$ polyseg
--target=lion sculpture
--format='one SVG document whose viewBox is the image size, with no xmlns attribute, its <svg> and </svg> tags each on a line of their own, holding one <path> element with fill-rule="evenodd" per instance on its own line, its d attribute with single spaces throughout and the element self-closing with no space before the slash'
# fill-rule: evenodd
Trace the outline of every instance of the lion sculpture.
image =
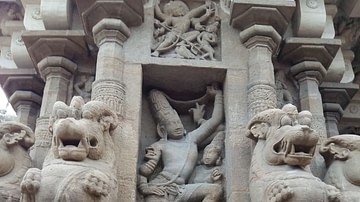
<svg viewBox="0 0 360 202">
<path fill-rule="evenodd" d="M 325 183 L 333 185 L 341 191 L 341 201 L 348 202 L 358 202 L 360 199 L 360 171 L 359 167 L 360 157 L 360 136 L 347 134 L 345 135 L 340 135 L 331 137 L 326 140 L 320 148 L 320 152 L 325 159 L 328 169 L 324 179 Z"/>
<path fill-rule="evenodd" d="M 318 134 L 310 127 L 312 114 L 308 111 L 303 111 L 299 113 L 294 105 L 288 104 L 281 109 L 270 109 L 259 113 L 252 118 L 249 122 L 247 136 L 257 142 L 253 153 L 250 172 L 250 194 L 252 202 L 277 202 L 284 201 L 288 202 L 307 201 L 320 201 L 324 202 L 331 201 L 337 201 L 339 192 L 335 187 L 326 184 L 319 179 L 313 176 L 309 171 L 309 165 L 316 150 L 316 145 L 318 141 Z"/>
<path fill-rule="evenodd" d="M 85 104 L 81 97 L 75 96 L 72 100 L 70 106 L 60 101 L 54 104 L 52 115 L 50 119 L 49 130 L 53 136 L 51 149 L 44 162 L 42 170 L 36 168 L 32 168 L 28 170 L 21 183 L 22 197 L 22 202 L 48 201 L 65 202 L 88 201 L 86 202 L 94 201 L 98 202 L 103 201 L 116 201 L 117 197 L 116 193 L 117 189 L 114 145 L 111 135 L 117 125 L 117 115 L 105 104 L 98 101 L 91 101 Z"/>
<path fill-rule="evenodd" d="M 20 183 L 27 170 L 31 167 L 31 160 L 27 152 L 27 151 L 34 143 L 35 139 L 33 131 L 28 127 L 23 124 L 10 121 L 12 122 L 8 122 L 0 123 L 0 201 L 11 202 L 20 201 Z"/>
</svg>

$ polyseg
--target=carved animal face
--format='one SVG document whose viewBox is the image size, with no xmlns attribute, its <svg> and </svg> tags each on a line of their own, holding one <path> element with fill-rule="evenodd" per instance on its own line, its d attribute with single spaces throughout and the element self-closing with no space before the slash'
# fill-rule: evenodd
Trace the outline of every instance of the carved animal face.
<svg viewBox="0 0 360 202">
<path fill-rule="evenodd" d="M 310 164 L 315 151 L 316 145 L 318 140 L 318 136 L 316 134 L 313 129 L 305 125 L 297 125 L 291 126 L 288 125 L 280 127 L 273 135 L 270 135 L 266 141 L 266 145 L 264 149 L 267 161 L 272 164 L 284 164 L 303 166 Z"/>
<path fill-rule="evenodd" d="M 117 117 L 104 103 L 96 101 L 91 101 L 85 104 L 84 105 L 78 102 L 72 101 L 72 103 L 69 107 L 60 101 L 54 105 L 52 120 L 50 130 L 53 134 L 53 139 L 52 150 L 55 157 L 65 160 L 76 161 L 81 161 L 87 158 L 95 160 L 102 159 L 105 152 L 105 150 L 112 145 L 110 134 L 114 128 L 115 130 Z M 76 99 L 80 99 L 77 96 Z"/>
<path fill-rule="evenodd" d="M 248 128 L 248 137 L 249 137 L 258 141 L 263 141 L 262 144 L 258 143 L 256 147 L 262 147 L 262 154 L 269 165 L 270 164 L 275 165 L 286 164 L 296 166 L 305 166 L 309 164 L 314 154 L 318 138 L 317 133 L 307 125 L 302 125 L 293 114 L 289 115 L 286 111 L 278 109 L 272 109 L 259 113 L 251 119 Z"/>
<path fill-rule="evenodd" d="M 331 137 L 326 140 L 323 144 L 320 149 L 320 154 L 324 157 L 329 170 L 333 170 L 338 175 L 343 175 L 347 181 L 354 185 L 360 186 L 360 172 L 359 168 L 360 156 L 360 136 L 356 135 L 351 135 L 345 134 L 347 135 L 340 135 Z M 330 169 L 333 165 L 333 169 Z"/>
</svg>

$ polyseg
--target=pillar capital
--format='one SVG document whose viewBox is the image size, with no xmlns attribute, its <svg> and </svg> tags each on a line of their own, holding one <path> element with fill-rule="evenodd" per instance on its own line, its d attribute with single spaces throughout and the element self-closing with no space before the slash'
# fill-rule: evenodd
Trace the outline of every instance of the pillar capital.
<svg viewBox="0 0 360 202">
<path fill-rule="evenodd" d="M 290 72 L 294 77 L 299 82 L 305 79 L 312 79 L 316 81 L 319 85 L 321 83 L 326 74 L 326 70 L 323 65 L 319 62 L 315 61 L 304 61 L 295 65 L 290 68 Z"/>
<path fill-rule="evenodd" d="M 284 0 L 274 1 L 269 1 L 255 0 L 251 1 L 247 0 L 238 0 L 233 2 L 233 5 L 231 10 L 230 23 L 232 27 L 242 30 L 244 30 L 254 25 L 266 25 L 271 26 L 282 36 L 285 32 L 288 26 L 293 14 L 295 10 L 296 5 L 295 1 Z"/>
<path fill-rule="evenodd" d="M 119 19 L 109 18 L 105 18 L 101 20 L 93 27 L 93 29 L 92 30 L 95 44 L 98 46 L 106 42 L 114 42 L 118 43 L 122 45 L 127 39 L 130 35 L 130 30 L 127 26 L 123 21 Z"/>
<path fill-rule="evenodd" d="M 248 49 L 258 46 L 266 47 L 273 53 L 275 53 L 280 43 L 282 38 L 278 32 L 271 26 L 267 25 L 254 25 L 240 32 L 240 39 Z"/>
<path fill-rule="evenodd" d="M 59 75 L 65 78 L 70 79 L 70 78 L 77 68 L 76 64 L 70 60 L 64 57 L 58 56 L 50 56 L 45 58 L 38 63 L 38 68 L 41 76 L 43 80 L 46 80 L 49 75 Z"/>
<path fill-rule="evenodd" d="M 137 26 L 141 25 L 144 19 L 144 8 L 142 0 L 98 0 L 75 0 L 78 10 L 80 16 L 82 21 L 85 33 L 87 35 L 88 43 L 91 44 L 99 42 L 99 40 L 95 39 L 96 34 L 92 32 L 95 30 L 93 29 L 98 23 L 104 19 L 117 19 L 123 22 L 127 26 Z M 113 28 L 106 27 L 106 29 L 112 30 Z"/>
<path fill-rule="evenodd" d="M 10 96 L 9 101 L 14 108 L 15 109 L 17 108 L 24 103 L 29 103 L 29 104 L 38 106 L 39 109 L 42 101 L 42 100 L 41 96 L 33 92 L 29 91 L 17 90 Z"/>
</svg>

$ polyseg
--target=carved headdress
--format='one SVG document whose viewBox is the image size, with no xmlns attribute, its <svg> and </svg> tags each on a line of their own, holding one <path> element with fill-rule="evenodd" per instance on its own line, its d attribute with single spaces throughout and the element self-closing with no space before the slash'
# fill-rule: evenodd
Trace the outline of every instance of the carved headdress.
<svg viewBox="0 0 360 202">
<path fill-rule="evenodd" d="M 174 115 L 178 116 L 177 112 L 171 106 L 163 92 L 159 91 L 160 90 L 152 89 L 149 94 L 150 102 L 153 112 L 154 117 L 156 118 L 159 124 L 164 124 L 166 121 L 171 119 Z"/>
</svg>

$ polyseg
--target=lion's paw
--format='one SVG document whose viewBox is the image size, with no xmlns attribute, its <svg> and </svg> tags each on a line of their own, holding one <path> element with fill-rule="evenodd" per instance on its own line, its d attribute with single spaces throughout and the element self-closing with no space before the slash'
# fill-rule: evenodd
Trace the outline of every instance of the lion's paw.
<svg viewBox="0 0 360 202">
<path fill-rule="evenodd" d="M 38 191 L 40 187 L 41 175 L 41 170 L 37 168 L 30 168 L 26 173 L 20 185 L 21 189 L 21 192 L 25 194 L 34 194 Z"/>
<path fill-rule="evenodd" d="M 266 193 L 267 193 L 267 201 L 272 202 L 278 202 L 285 201 L 291 198 L 293 195 L 294 194 L 290 187 L 284 182 L 282 181 L 278 181 L 269 186 Z"/>
<path fill-rule="evenodd" d="M 108 196 L 112 188 L 113 184 L 111 180 L 110 180 L 108 176 L 101 172 L 96 170 L 93 170 L 86 174 L 86 175 L 82 184 L 83 184 L 83 189 L 88 193 L 97 197 L 99 197 L 104 196 L 104 197 Z"/>
<path fill-rule="evenodd" d="M 328 199 L 330 202 L 337 202 L 341 201 L 340 198 L 341 198 L 341 194 L 339 190 L 335 187 L 330 185 L 326 185 L 326 188 Z"/>
</svg>

